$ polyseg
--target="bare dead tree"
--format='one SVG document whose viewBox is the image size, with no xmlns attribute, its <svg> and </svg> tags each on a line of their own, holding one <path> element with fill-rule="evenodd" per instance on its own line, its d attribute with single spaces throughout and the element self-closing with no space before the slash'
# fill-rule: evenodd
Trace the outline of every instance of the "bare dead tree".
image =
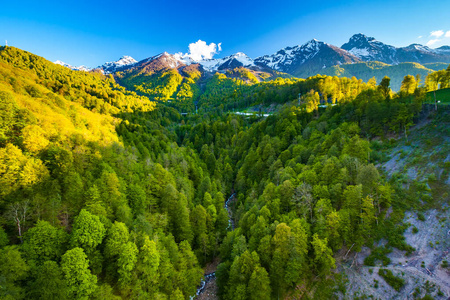
<svg viewBox="0 0 450 300">
<path fill-rule="evenodd" d="M 16 202 L 10 205 L 8 210 L 7 213 L 7 217 L 13 221 L 17 227 L 19 239 L 20 239 L 21 243 L 23 242 L 23 238 L 22 237 L 24 228 L 25 228 L 27 218 L 30 210 L 29 202 L 30 201 L 26 200 L 21 202 Z"/>
</svg>

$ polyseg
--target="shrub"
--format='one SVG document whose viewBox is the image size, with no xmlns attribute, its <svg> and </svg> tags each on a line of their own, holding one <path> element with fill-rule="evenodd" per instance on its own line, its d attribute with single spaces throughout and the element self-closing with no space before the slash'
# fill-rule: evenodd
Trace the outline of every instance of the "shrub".
<svg viewBox="0 0 450 300">
<path fill-rule="evenodd" d="M 392 252 L 392 250 L 384 247 L 378 247 L 374 249 L 373 249 L 370 255 L 365 258 L 364 263 L 365 265 L 370 266 L 375 266 L 376 261 L 381 261 L 383 265 L 384 266 L 388 265 L 391 261 L 386 255 Z"/>
<path fill-rule="evenodd" d="M 392 272 L 392 271 L 385 269 L 380 269 L 378 272 L 379 275 L 393 288 L 397 291 L 401 291 L 400 290 L 405 284 L 405 280 L 401 278 L 395 276 Z"/>
<path fill-rule="evenodd" d="M 418 220 L 423 221 L 425 221 L 425 217 L 423 213 L 422 212 L 418 212 L 417 214 Z"/>
</svg>

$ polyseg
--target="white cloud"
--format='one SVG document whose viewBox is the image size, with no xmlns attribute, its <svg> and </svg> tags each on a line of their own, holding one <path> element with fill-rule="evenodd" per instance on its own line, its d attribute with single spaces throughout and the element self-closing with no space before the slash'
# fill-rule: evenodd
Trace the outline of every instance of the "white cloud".
<svg viewBox="0 0 450 300">
<path fill-rule="evenodd" d="M 430 32 L 430 36 L 436 37 L 437 38 L 442 37 L 440 36 L 444 35 L 444 31 L 442 30 L 438 30 Z"/>
<path fill-rule="evenodd" d="M 429 41 L 428 41 L 426 45 L 429 46 L 431 46 L 436 43 L 442 41 L 439 39 L 433 39 Z"/>
<path fill-rule="evenodd" d="M 418 39 L 420 39 L 424 36 L 418 36 Z"/>
<path fill-rule="evenodd" d="M 217 46 L 215 43 L 211 43 L 208 45 L 205 41 L 199 40 L 195 43 L 193 43 L 189 44 L 189 52 L 188 56 L 194 61 L 198 61 L 206 59 L 210 59 L 221 50 L 221 44 L 220 42 Z"/>
<path fill-rule="evenodd" d="M 450 37 L 450 30 L 445 33 L 445 37 L 448 38 Z"/>
</svg>

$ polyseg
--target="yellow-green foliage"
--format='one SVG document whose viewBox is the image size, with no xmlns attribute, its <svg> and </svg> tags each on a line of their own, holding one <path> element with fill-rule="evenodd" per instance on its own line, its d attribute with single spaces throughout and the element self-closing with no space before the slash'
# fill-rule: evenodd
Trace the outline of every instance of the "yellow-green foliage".
<svg viewBox="0 0 450 300">
<path fill-rule="evenodd" d="M 151 102 L 148 98 L 140 96 L 133 92 L 128 91 L 123 87 L 115 83 L 111 77 L 107 77 L 99 73 L 74 71 L 46 60 L 43 58 L 25 51 L 12 47 L 0 47 L 0 63 L 2 63 L 2 68 L 7 70 L 9 66 L 26 71 L 26 77 L 35 83 L 40 85 L 40 87 L 34 87 L 29 84 L 20 86 L 15 82 L 16 78 L 14 73 L 19 71 L 10 69 L 10 74 L 3 74 L 5 81 L 10 82 L 15 92 L 20 93 L 25 92 L 33 97 L 40 97 L 44 95 L 42 89 L 43 87 L 47 88 L 46 93 L 50 91 L 70 101 L 76 102 L 89 109 L 95 112 L 114 114 L 121 112 L 131 112 L 136 110 L 145 111 L 152 111 L 155 107 L 155 103 Z"/>
<path fill-rule="evenodd" d="M 370 78 L 375 77 L 378 83 L 379 83 L 384 76 L 390 77 L 391 81 L 391 88 L 394 92 L 400 90 L 401 83 L 405 75 L 413 75 L 420 74 L 422 81 L 429 73 L 433 72 L 433 68 L 437 67 L 438 65 L 423 66 L 423 65 L 416 63 L 401 63 L 397 65 L 390 65 L 376 61 L 374 62 L 362 62 L 350 64 L 344 64 L 339 66 L 335 66 L 324 69 L 319 73 L 325 75 L 351 78 L 353 76 L 364 81 L 368 81 Z"/>
<path fill-rule="evenodd" d="M 184 78 L 176 95 L 176 98 L 185 100 L 188 99 L 194 99 L 198 97 L 200 93 L 199 87 L 198 87 L 197 83 L 201 76 L 201 75 L 200 71 L 196 70 L 193 71 L 185 72 L 186 76 Z"/>
<path fill-rule="evenodd" d="M 247 107 L 252 105 L 276 103 L 284 103 L 290 101 L 297 100 L 300 92 L 303 98 L 310 91 L 318 92 L 320 99 L 317 105 L 331 103 L 339 103 L 351 101 L 359 94 L 363 91 L 374 87 L 374 83 L 364 83 L 361 79 L 359 80 L 354 77 L 352 79 L 318 75 L 307 79 L 308 80 L 293 78 L 278 78 L 271 81 L 250 85 L 239 79 L 234 79 L 228 78 L 223 74 L 217 73 L 207 84 L 205 92 L 201 95 L 200 99 L 201 105 L 209 105 L 216 106 L 223 104 L 225 109 L 229 109 L 237 107 Z"/>
<path fill-rule="evenodd" d="M 429 91 L 434 91 L 438 89 L 445 89 L 450 87 L 450 65 L 445 69 L 436 71 L 429 74 L 428 75 L 425 80 L 426 88 Z"/>
<path fill-rule="evenodd" d="M 254 84 L 259 83 L 260 80 L 248 69 L 241 67 L 240 68 L 236 68 L 232 70 L 227 70 L 227 74 L 231 77 L 240 79 L 244 81 L 249 84 Z"/>
<path fill-rule="evenodd" d="M 87 142 L 94 141 L 102 145 L 106 145 L 119 141 L 115 132 L 116 119 L 109 115 L 99 114 L 84 108 L 81 103 L 71 102 L 66 98 L 46 87 L 35 82 L 41 81 L 32 71 L 15 68 L 0 61 L 0 99 L 2 107 L 6 105 L 13 108 L 12 116 L 8 119 L 14 120 L 9 129 L 4 131 L 4 136 L 0 138 L 0 145 L 12 142 L 23 145 L 24 149 L 31 153 L 36 153 L 47 147 L 50 143 L 60 145 L 73 144 L 69 142 L 76 136 Z"/>
<path fill-rule="evenodd" d="M 183 80 L 183 77 L 179 74 L 177 70 L 172 69 L 170 70 L 166 70 L 161 73 L 143 74 L 137 74 L 127 77 L 123 78 L 120 80 L 123 85 L 130 89 L 138 91 L 138 92 L 156 100 L 162 101 L 166 101 L 172 98 L 179 86 Z"/>
<path fill-rule="evenodd" d="M 176 95 L 177 100 L 178 99 L 192 99 L 196 98 L 199 94 L 199 89 L 196 83 L 193 79 L 189 78 L 184 78 L 179 90 Z"/>
</svg>

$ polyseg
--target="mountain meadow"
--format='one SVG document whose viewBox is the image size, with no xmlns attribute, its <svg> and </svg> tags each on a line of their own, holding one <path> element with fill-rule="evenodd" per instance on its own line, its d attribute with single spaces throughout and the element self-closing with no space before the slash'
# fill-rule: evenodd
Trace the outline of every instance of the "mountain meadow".
<svg viewBox="0 0 450 300">
<path fill-rule="evenodd" d="M 450 297 L 449 240 L 450 220 L 448 205 L 450 189 L 450 66 L 446 63 L 402 62 L 394 66 L 381 62 L 356 61 L 324 68 L 321 74 L 299 79 L 282 69 L 252 68 L 230 62 L 227 66 L 209 73 L 201 64 L 174 63 L 173 56 L 164 54 L 108 74 L 99 70 L 75 71 L 18 48 L 3 45 L 0 49 L 0 299 L 159 299 L 163 300 L 202 299 L 446 299 Z M 391 86 L 391 76 L 398 84 Z"/>
</svg>

